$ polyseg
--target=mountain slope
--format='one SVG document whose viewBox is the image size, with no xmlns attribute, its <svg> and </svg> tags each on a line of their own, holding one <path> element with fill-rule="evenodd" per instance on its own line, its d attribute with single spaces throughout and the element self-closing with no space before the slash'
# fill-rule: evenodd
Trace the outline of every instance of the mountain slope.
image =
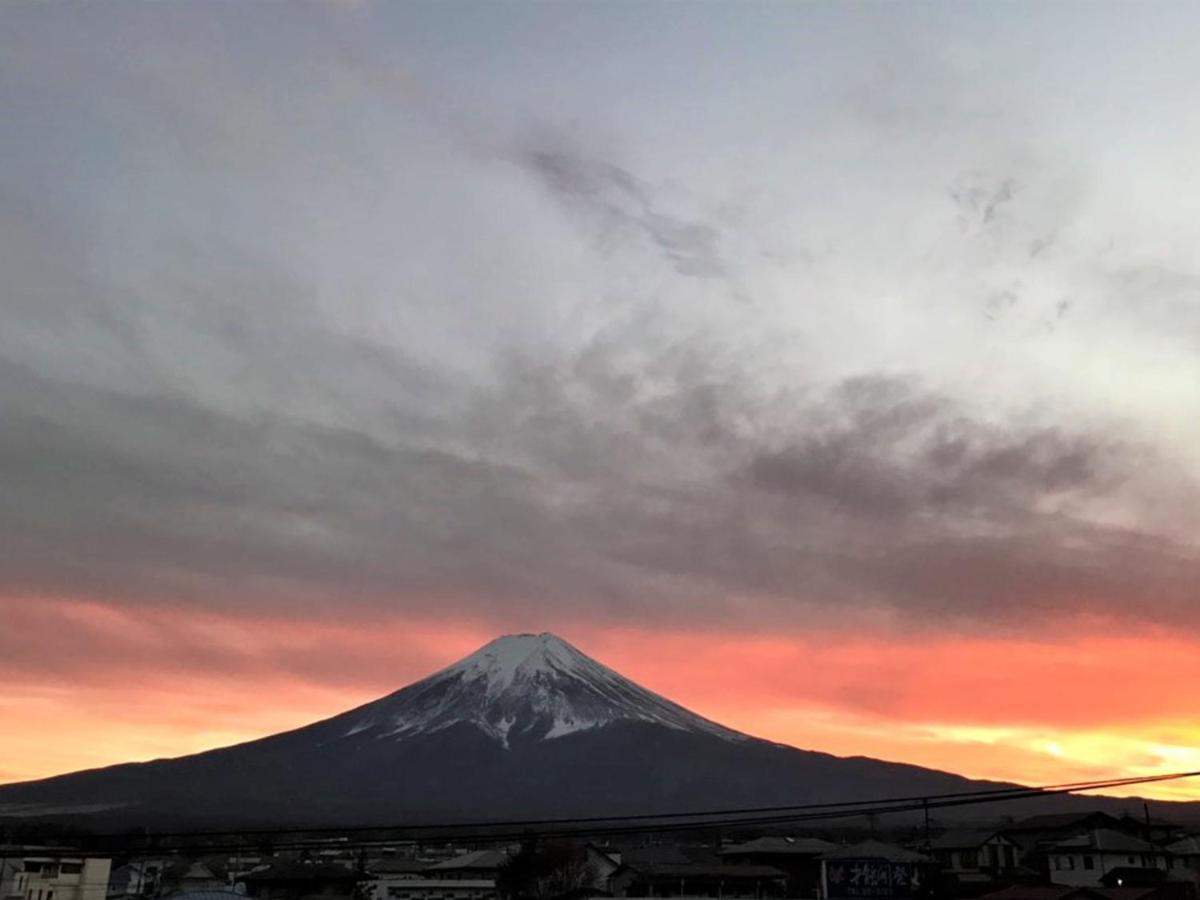
<svg viewBox="0 0 1200 900">
<path fill-rule="evenodd" d="M 646 722 L 684 731 L 709 734 L 738 741 L 746 737 L 698 716 L 620 676 L 552 634 L 508 636 L 496 639 L 465 659 L 407 688 L 332 720 L 351 724 L 345 736 L 368 735 L 379 738 L 400 738 L 436 732 L 461 723 L 472 724 L 507 748 L 510 740 L 547 740 L 620 722 Z"/>
<path fill-rule="evenodd" d="M 0 816 L 83 817 L 106 825 L 221 824 L 306 825 L 367 824 L 665 812 L 862 799 L 970 790 L 981 784 L 948 773 L 863 758 L 845 759 L 762 741 L 713 723 L 633 683 L 553 635 L 501 637 L 460 662 L 381 699 L 312 725 L 252 742 L 177 759 L 116 766 L 0 788 Z"/>
</svg>

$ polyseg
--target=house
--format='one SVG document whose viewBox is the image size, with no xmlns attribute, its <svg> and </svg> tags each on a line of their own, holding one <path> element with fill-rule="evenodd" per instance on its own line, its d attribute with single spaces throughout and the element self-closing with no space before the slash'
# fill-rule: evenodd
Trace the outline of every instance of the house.
<svg viewBox="0 0 1200 900">
<path fill-rule="evenodd" d="M 265 867 L 245 874 L 242 879 L 248 895 L 259 900 L 300 900 L 304 898 L 348 898 L 354 895 L 359 882 L 363 877 L 342 865 L 336 864 L 278 860 Z"/>
<path fill-rule="evenodd" d="M 135 898 L 157 897 L 172 890 L 172 875 L 178 875 L 187 869 L 174 857 L 147 857 L 135 859 L 111 871 L 107 891 L 108 900 L 131 900 Z"/>
<path fill-rule="evenodd" d="M 106 898 L 111 865 L 111 859 L 83 856 L 74 851 L 49 848 L 31 848 L 9 849 L 0 848 L 0 895 L 7 900 L 101 900 Z"/>
<path fill-rule="evenodd" d="M 20 857 L 10 858 L 7 854 L 13 851 L 0 847 L 0 900 L 8 900 L 19 897 L 23 898 L 23 894 L 17 894 L 15 884 L 16 875 L 24 870 Z"/>
<path fill-rule="evenodd" d="M 1200 838 L 1193 836 L 1188 836 L 1175 841 L 1167 845 L 1164 849 L 1168 856 L 1172 872 L 1194 882 L 1200 881 Z"/>
<path fill-rule="evenodd" d="M 494 884 L 501 868 L 509 859 L 507 854 L 498 850 L 486 849 L 463 854 L 442 862 L 431 865 L 424 870 L 426 875 L 432 879 L 451 880 L 489 880 Z"/>
<path fill-rule="evenodd" d="M 1035 815 L 1001 829 L 1009 838 L 1017 842 L 1028 854 L 1044 846 L 1052 844 L 1091 829 L 1101 829 L 1122 830 L 1122 820 L 1105 812 L 1093 810 L 1089 812 Z"/>
<path fill-rule="evenodd" d="M 1110 829 L 1096 828 L 1051 845 L 1046 851 L 1050 880 L 1053 884 L 1071 886 L 1101 886 L 1106 873 L 1116 868 L 1167 869 L 1167 856 L 1163 850 L 1140 838 Z"/>
<path fill-rule="evenodd" d="M 1185 836 L 1185 830 L 1178 824 L 1169 820 L 1158 817 L 1150 817 L 1147 810 L 1146 814 L 1142 816 L 1134 816 L 1127 812 L 1121 816 L 1119 830 L 1142 838 L 1152 843 L 1162 845 L 1171 843 Z"/>
<path fill-rule="evenodd" d="M 21 859 L 9 859 L 2 848 L 0 848 L 0 900 L 15 900 L 18 896 L 23 898 L 23 894 L 17 894 L 15 884 L 16 875 L 23 870 Z"/>
<path fill-rule="evenodd" d="M 493 900 L 497 896 L 496 881 L 502 867 L 510 858 L 502 851 L 488 849 L 461 854 L 438 863 L 426 863 L 411 859 L 396 859 L 380 861 L 371 867 L 371 878 L 364 891 L 373 900 Z"/>
<path fill-rule="evenodd" d="M 248 873 L 265 868 L 272 862 L 272 857 L 255 854 L 239 854 L 223 857 L 221 861 L 221 866 L 226 875 L 229 884 L 236 889 L 244 889 L 243 877 Z"/>
<path fill-rule="evenodd" d="M 591 871 L 596 890 L 604 894 L 611 894 L 612 877 L 622 868 L 622 853 L 618 850 L 607 846 L 603 847 L 593 844 L 586 844 L 585 849 L 586 864 Z"/>
<path fill-rule="evenodd" d="M 983 895 L 977 900 L 1108 900 L 1100 894 L 1089 888 L 1036 884 L 1026 885 L 1022 884 L 1008 887 Z"/>
<path fill-rule="evenodd" d="M 497 897 L 495 879 L 455 878 L 451 879 L 419 877 L 391 883 L 381 888 L 375 883 L 371 884 L 372 896 L 377 900 L 493 900 Z"/>
<path fill-rule="evenodd" d="M 182 892 L 166 895 L 166 900 L 245 900 L 245 895 L 228 888 L 221 889 L 204 889 Z"/>
<path fill-rule="evenodd" d="M 788 897 L 815 897 L 819 891 L 821 869 L 820 856 L 838 849 L 838 845 L 818 838 L 765 836 L 747 842 L 728 845 L 719 853 L 724 861 L 736 864 L 750 864 L 771 866 L 784 872 L 787 877 L 786 892 Z"/>
<path fill-rule="evenodd" d="M 720 852 L 722 856 L 731 859 L 752 859 L 759 860 L 769 857 L 781 859 L 788 857 L 816 857 L 837 849 L 840 845 L 815 837 L 765 836 L 745 842 L 726 845 Z"/>
<path fill-rule="evenodd" d="M 368 880 L 364 886 L 363 892 L 367 900 L 384 900 L 388 897 L 398 897 L 411 882 L 423 879 L 425 870 L 429 867 L 430 863 L 412 858 L 390 857 L 373 861 L 367 865 Z"/>
<path fill-rule="evenodd" d="M 1078 886 L 1033 885 L 1016 885 L 985 895 L 978 900 L 1182 900 L 1183 896 L 1172 890 L 1170 886 L 1156 888 L 1150 887 L 1119 887 L 1113 888 Z"/>
<path fill-rule="evenodd" d="M 234 874 L 223 857 L 216 857 L 206 860 L 169 857 L 163 858 L 134 860 L 112 871 L 107 888 L 107 900 L 133 900 L 137 898 L 165 897 L 209 891 L 225 891 L 235 883 Z"/>
<path fill-rule="evenodd" d="M 1107 871 L 1101 878 L 1101 886 L 1108 888 L 1158 888 L 1167 882 L 1169 873 L 1166 869 L 1129 866 L 1118 866 Z"/>
<path fill-rule="evenodd" d="M 223 867 L 214 862 L 208 863 L 198 860 L 177 866 L 168 875 L 172 889 L 172 895 L 208 891 L 221 891 L 229 886 L 228 876 Z"/>
<path fill-rule="evenodd" d="M 149 897 L 154 893 L 158 883 L 159 870 L 155 868 L 152 873 L 134 861 L 120 866 L 111 871 L 106 893 L 108 900 L 132 900 L 132 898 Z"/>
<path fill-rule="evenodd" d="M 623 852 L 621 867 L 609 878 L 609 890 L 615 897 L 701 897 L 724 898 L 761 898 L 784 897 L 786 889 L 786 873 L 772 866 L 728 863 L 707 847 L 661 846 L 631 849 Z"/>
<path fill-rule="evenodd" d="M 424 871 L 430 867 L 430 862 L 408 857 L 386 857 L 368 862 L 367 869 L 370 875 L 377 877 L 387 877 L 399 880 L 419 878 Z"/>
<path fill-rule="evenodd" d="M 993 830 L 961 829 L 946 832 L 933 840 L 930 845 L 931 856 L 945 869 L 956 874 L 987 872 L 994 873 L 1017 868 L 1021 857 L 1021 846 L 1014 840 L 1001 832 Z"/>
</svg>

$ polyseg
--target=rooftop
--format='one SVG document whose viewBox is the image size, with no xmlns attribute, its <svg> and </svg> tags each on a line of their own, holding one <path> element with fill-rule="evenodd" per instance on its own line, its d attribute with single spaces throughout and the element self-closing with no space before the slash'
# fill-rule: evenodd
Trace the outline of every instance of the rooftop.
<svg viewBox="0 0 1200 900">
<path fill-rule="evenodd" d="M 900 846 L 875 840 L 866 840 L 855 844 L 838 848 L 823 854 L 821 858 L 830 860 L 845 859 L 860 859 L 883 860 L 891 862 L 928 862 L 928 857 Z"/>
<path fill-rule="evenodd" d="M 373 874 L 395 874 L 421 872 L 429 868 L 431 863 L 409 858 L 385 858 L 371 862 L 368 867 L 369 871 Z"/>
<path fill-rule="evenodd" d="M 788 837 L 765 836 L 747 842 L 729 845 L 721 850 L 721 856 L 756 855 L 780 855 L 817 856 L 837 849 L 839 845 L 818 838 L 808 837 L 795 838 Z"/>
<path fill-rule="evenodd" d="M 634 870 L 646 876 L 676 878 L 720 878 L 726 880 L 775 879 L 785 878 L 787 874 L 775 867 L 766 865 L 701 862 L 687 863 L 646 863 L 629 866 Z"/>
<path fill-rule="evenodd" d="M 1099 828 L 1091 830 L 1056 843 L 1050 849 L 1054 851 L 1085 851 L 1127 853 L 1154 852 L 1157 848 L 1145 840 L 1110 829 Z"/>
<path fill-rule="evenodd" d="M 169 896 L 169 900 L 246 900 L 245 895 L 231 889 L 204 889 L 178 892 Z"/>
<path fill-rule="evenodd" d="M 1006 831 L 1030 831 L 1064 829 L 1083 825 L 1090 822 L 1105 822 L 1114 825 L 1120 824 L 1120 820 L 1116 817 L 1101 811 L 1094 810 L 1085 812 L 1034 815 L 1005 828 Z"/>
<path fill-rule="evenodd" d="M 983 829 L 959 829 L 946 832 L 934 839 L 931 843 L 931 848 L 938 850 L 965 849 L 973 849 L 981 846 L 998 835 L 998 831 Z"/>
<path fill-rule="evenodd" d="M 356 881 L 359 877 L 356 873 L 343 866 L 332 863 L 308 863 L 296 861 L 276 861 L 266 868 L 244 874 L 242 880 L 249 882 L 296 881 Z"/>
<path fill-rule="evenodd" d="M 429 866 L 426 870 L 431 872 L 465 870 L 471 869 L 482 870 L 497 869 L 507 861 L 509 857 L 501 851 L 486 849 L 471 852 L 458 856 L 446 861 Z"/>
<path fill-rule="evenodd" d="M 1103 888 L 1093 887 L 1076 887 L 1052 885 L 1017 885 L 984 895 L 978 900 L 1140 900 L 1154 895 L 1157 888 L 1135 887 Z"/>
<path fill-rule="evenodd" d="M 1172 853 L 1180 855 L 1185 855 L 1200 854 L 1200 837 L 1192 836 L 1188 836 L 1172 843 L 1165 848 Z"/>
</svg>

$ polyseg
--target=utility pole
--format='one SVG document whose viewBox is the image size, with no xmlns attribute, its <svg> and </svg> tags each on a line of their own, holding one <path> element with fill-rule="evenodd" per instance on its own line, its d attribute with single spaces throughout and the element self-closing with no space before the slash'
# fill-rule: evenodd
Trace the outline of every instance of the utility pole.
<svg viewBox="0 0 1200 900">
<path fill-rule="evenodd" d="M 1154 843 L 1152 838 L 1153 832 L 1148 802 L 1143 801 L 1143 807 L 1146 830 L 1145 839 L 1147 843 L 1151 845 L 1150 867 L 1157 868 L 1157 855 L 1154 848 Z"/>
</svg>

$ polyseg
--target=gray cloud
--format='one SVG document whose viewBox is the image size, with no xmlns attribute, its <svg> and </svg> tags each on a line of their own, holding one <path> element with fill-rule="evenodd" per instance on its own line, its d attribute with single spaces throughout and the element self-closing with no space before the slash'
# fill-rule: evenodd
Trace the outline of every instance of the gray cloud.
<svg viewBox="0 0 1200 900">
<path fill-rule="evenodd" d="M 842 382 L 831 398 L 813 409 L 811 427 L 800 444 L 756 455 L 749 470 L 752 482 L 765 490 L 799 496 L 821 497 L 883 519 L 922 513 L 1024 512 L 1039 502 L 1109 488 L 1133 460 L 1124 447 L 1094 436 L 1065 434 L 1056 426 L 1015 431 L 969 419 L 947 398 L 924 393 L 906 381 L 869 376 Z"/>
<path fill-rule="evenodd" d="M 719 233 L 715 223 L 673 214 L 664 209 L 651 186 L 624 168 L 601 158 L 590 157 L 571 147 L 567 142 L 544 137 L 530 142 L 517 156 L 517 161 L 569 209 L 599 227 L 601 240 L 605 242 L 630 235 L 649 244 L 680 274 L 700 278 L 720 278 L 729 275 L 718 250 Z"/>
<path fill-rule="evenodd" d="M 563 358 L 510 358 L 491 383 L 471 389 L 409 374 L 402 361 L 310 338 L 307 349 L 315 402 L 341 377 L 390 383 L 396 392 L 349 428 L 286 412 L 233 413 L 204 405 L 181 393 L 130 394 L 54 380 L 10 364 L 3 369 L 6 426 L 0 436 L 0 509 L 6 594 L 57 592 L 107 597 L 125 603 L 179 600 L 230 610 L 240 607 L 372 616 L 421 611 L 435 595 L 441 609 L 503 621 L 572 618 L 730 622 L 750 597 L 768 622 L 844 621 L 871 610 L 888 610 L 917 625 L 933 609 L 962 625 L 1019 624 L 1030 611 L 1121 615 L 1135 596 L 1143 617 L 1168 621 L 1187 605 L 1200 560 L 1166 540 L 1099 526 L 1082 515 L 1087 502 L 1119 486 L 1145 462 L 1142 452 L 1105 436 L 1031 424 L 982 422 L 912 378 L 868 376 L 765 395 L 751 373 L 722 361 L 719 344 L 677 344 L 628 361 L 645 323 Z"/>
<path fill-rule="evenodd" d="M 997 183 L 992 183 L 979 172 L 971 172 L 960 175 L 949 188 L 949 194 L 957 209 L 959 226 L 964 232 L 986 228 L 994 225 L 1013 199 L 1019 188 L 1011 177 L 1005 177 Z"/>
<path fill-rule="evenodd" d="M 19 138 L 0 145 L 0 266 L 5 272 L 0 370 L 0 603 L 42 593 L 350 617 L 449 611 L 524 625 L 573 618 L 762 625 L 875 621 L 1025 628 L 1032 614 L 1125 616 L 1174 625 L 1195 602 L 1197 550 L 1187 537 L 1195 486 L 1173 363 L 1194 374 L 1194 353 L 1149 365 L 1165 333 L 1191 350 L 1197 281 L 1185 263 L 1123 248 L 1168 245 L 1174 229 L 1124 223 L 1124 182 L 1103 184 L 1103 159 L 1060 163 L 1040 130 L 1016 121 L 1007 79 L 976 102 L 980 73 L 907 65 L 924 44 L 898 40 L 890 83 L 861 82 L 879 41 L 824 48 L 822 79 L 764 78 L 808 57 L 778 35 L 824 32 L 754 25 L 763 51 L 707 68 L 693 48 L 654 44 L 628 70 L 652 101 L 581 78 L 562 85 L 431 12 L 364 10 L 325 45 L 327 11 L 313 9 L 282 31 L 261 11 L 195 30 L 196 13 L 125 11 L 60 30 L 53 11 L 19 12 L 25 42 L 61 47 L 51 63 L 6 33 L 0 63 Z M 550 122 L 583 120 L 573 141 L 530 126 L 523 98 L 547 83 L 562 93 L 543 102 Z M 556 65 L 610 58 L 589 29 L 572 27 Z M 626 155 L 590 138 L 607 130 L 637 142 Z M 709 303 L 714 292 L 754 298 L 752 304 Z M 1040 323 L 1060 319 L 1070 293 L 1069 324 L 1051 334 Z M 78 115 L 93 84 L 100 111 Z M 687 113 L 701 82 L 711 103 Z M 668 85 L 658 66 L 688 75 Z M 146 53 L 121 53 L 134 34 Z"/>
</svg>

